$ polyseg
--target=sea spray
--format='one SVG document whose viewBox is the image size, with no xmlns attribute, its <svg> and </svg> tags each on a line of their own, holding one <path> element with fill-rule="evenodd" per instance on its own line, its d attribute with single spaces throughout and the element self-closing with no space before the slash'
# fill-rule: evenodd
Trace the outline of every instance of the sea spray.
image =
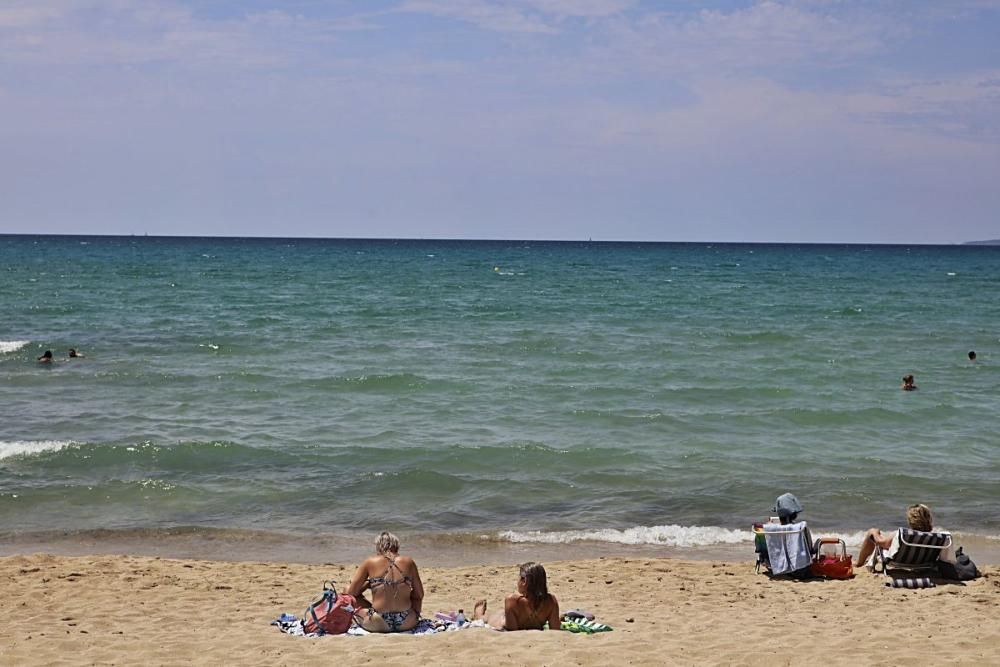
<svg viewBox="0 0 1000 667">
<path fill-rule="evenodd" d="M 37 455 L 52 452 L 57 452 L 75 444 L 73 441 L 0 441 L 0 461 L 14 457 L 21 457 Z"/>
<path fill-rule="evenodd" d="M 29 344 L 30 341 L 25 340 L 23 341 L 0 341 L 0 354 L 7 354 L 15 352 Z"/>
</svg>

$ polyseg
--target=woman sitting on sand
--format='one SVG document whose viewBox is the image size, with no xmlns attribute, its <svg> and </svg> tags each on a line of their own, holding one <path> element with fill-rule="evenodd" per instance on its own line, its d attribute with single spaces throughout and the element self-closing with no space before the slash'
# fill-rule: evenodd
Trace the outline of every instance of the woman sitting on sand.
<svg viewBox="0 0 1000 667">
<path fill-rule="evenodd" d="M 424 593 L 417 567 L 412 558 L 399 555 L 399 539 L 391 533 L 382 531 L 376 542 L 376 554 L 361 564 L 353 577 L 347 593 L 354 596 L 358 603 L 357 623 L 364 629 L 373 632 L 398 632 L 413 629 L 419 620 Z M 362 594 L 366 589 L 371 591 L 372 601 L 368 601 Z"/>
<path fill-rule="evenodd" d="M 484 619 L 487 624 L 495 629 L 506 630 L 541 630 L 547 621 L 551 630 L 560 630 L 560 617 L 558 601 L 554 595 L 548 593 L 545 568 L 540 564 L 529 562 L 520 566 L 517 588 L 518 592 L 507 595 L 504 602 L 504 610 L 486 616 L 487 605 L 485 600 L 477 601 L 473 619 Z"/>
<path fill-rule="evenodd" d="M 871 528 L 865 533 L 855 566 L 859 568 L 864 566 L 875 550 L 876 545 L 891 552 L 894 541 L 898 542 L 898 531 L 887 534 L 876 528 Z M 923 504 L 914 504 L 907 509 L 907 524 L 910 529 L 925 532 L 933 532 L 933 518 L 929 507 Z M 939 560 L 955 563 L 956 559 L 953 547 L 949 547 L 940 551 Z"/>
</svg>

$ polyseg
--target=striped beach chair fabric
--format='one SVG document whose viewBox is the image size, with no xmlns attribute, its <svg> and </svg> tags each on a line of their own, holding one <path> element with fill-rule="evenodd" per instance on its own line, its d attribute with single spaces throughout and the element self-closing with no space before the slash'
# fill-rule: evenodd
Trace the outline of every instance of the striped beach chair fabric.
<svg viewBox="0 0 1000 667">
<path fill-rule="evenodd" d="M 929 577 L 914 577 L 912 578 L 893 578 L 885 580 L 885 586 L 892 588 L 904 588 L 908 589 L 931 588 L 936 587 L 936 583 Z"/>
<path fill-rule="evenodd" d="M 907 528 L 899 528 L 893 547 L 897 547 L 895 552 L 890 553 L 877 546 L 872 563 L 872 570 L 888 576 L 888 570 L 905 570 L 909 572 L 929 572 L 936 574 L 937 562 L 941 552 L 951 546 L 952 540 L 950 533 L 917 531 Z"/>
</svg>

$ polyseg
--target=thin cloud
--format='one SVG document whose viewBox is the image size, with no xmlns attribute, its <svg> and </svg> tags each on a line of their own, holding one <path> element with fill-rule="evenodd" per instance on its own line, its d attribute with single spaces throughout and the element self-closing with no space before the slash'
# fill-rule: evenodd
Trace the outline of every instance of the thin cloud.
<svg viewBox="0 0 1000 667">
<path fill-rule="evenodd" d="M 331 209 L 356 217 L 382 201 L 368 231 L 404 234 L 411 219 L 458 225 L 470 220 L 523 220 L 528 231 L 549 219 L 590 220 L 595 232 L 624 205 L 638 226 L 674 209 L 697 219 L 735 220 L 751 205 L 761 226 L 788 215 L 789 198 L 805 218 L 849 200 L 859 240 L 903 199 L 914 220 L 944 213 L 972 221 L 994 220 L 999 196 L 991 180 L 1000 166 L 1000 65 L 993 51 L 958 41 L 981 38 L 999 19 L 987 3 L 955 2 L 958 12 L 936 15 L 938 4 L 805 1 L 711 3 L 640 3 L 623 0 L 409 0 L 369 3 L 216 3 L 208 11 L 191 0 L 7 0 L 0 11 L 0 127 L 5 159 L 0 159 L 0 217 L 27 221 L 75 219 L 77 203 L 95 220 L 128 221 L 155 209 L 164 222 L 230 215 L 232 220 L 265 221 L 264 211 L 296 213 L 288 219 L 326 220 Z M 961 202 L 930 199 L 933 192 L 962 192 Z M 482 227 L 482 235 L 500 235 L 507 227 Z M 304 223 L 295 233 L 316 233 Z"/>
<path fill-rule="evenodd" d="M 485 30 L 499 33 L 552 34 L 560 32 L 559 21 L 572 18 L 599 19 L 618 15 L 636 6 L 635 0 L 516 0 L 505 2 L 493 0 L 407 0 L 395 8 L 397 12 L 423 14 L 467 23 Z"/>
<path fill-rule="evenodd" d="M 0 54 L 6 61 L 31 65 L 63 65 L 76 68 L 91 65 L 151 65 L 211 67 L 220 71 L 229 67 L 248 68 L 274 68 L 305 61 L 310 48 L 335 42 L 338 34 L 378 28 L 367 15 L 309 18 L 275 9 L 260 12 L 215 18 L 200 17 L 181 4 L 156 3 L 145 0 L 118 0 L 105 3 L 74 2 L 18 9 L 18 13 L 30 13 L 34 20 L 14 26 L 0 22 L 0 29 L 11 38 L 0 41 Z"/>
<path fill-rule="evenodd" d="M 521 0 L 520 4 L 541 13 L 558 17 L 579 17 L 588 18 L 614 16 L 635 7 L 637 3 L 633 0 Z"/>
<path fill-rule="evenodd" d="M 1000 69 L 981 72 L 974 72 L 954 77 L 925 80 L 908 78 L 884 83 L 884 93 L 878 98 L 882 103 L 879 107 L 858 111 L 857 115 L 868 122 L 888 125 L 918 133 L 935 134 L 964 141 L 1000 144 Z"/>
<path fill-rule="evenodd" d="M 40 4 L 27 4 L 29 5 L 0 7 L 0 30 L 14 28 L 24 29 L 43 24 L 61 15 L 59 8 L 54 6 L 44 6 Z"/>
<path fill-rule="evenodd" d="M 780 68 L 784 70 L 839 67 L 886 50 L 888 19 L 868 17 L 866 21 L 848 21 L 826 13 L 805 11 L 773 2 L 763 2 L 747 8 L 728 12 L 703 10 L 694 14 L 663 13 L 647 15 L 636 21 L 615 23 L 615 38 L 609 41 L 611 47 L 648 66 L 666 67 L 675 72 L 714 75 L 725 72 L 738 76 L 764 68 Z"/>
<path fill-rule="evenodd" d="M 486 30 L 498 32 L 548 34 L 557 33 L 557 29 L 546 22 L 543 17 L 512 5 L 505 5 L 479 0 L 408 0 L 400 5 L 396 11 L 403 13 L 423 14 L 465 22 Z"/>
</svg>

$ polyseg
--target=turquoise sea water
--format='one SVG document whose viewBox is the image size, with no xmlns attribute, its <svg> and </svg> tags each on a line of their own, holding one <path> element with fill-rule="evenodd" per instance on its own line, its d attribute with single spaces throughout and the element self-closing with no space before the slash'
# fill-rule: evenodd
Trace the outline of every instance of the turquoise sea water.
<svg viewBox="0 0 1000 667">
<path fill-rule="evenodd" d="M 384 528 L 429 539 L 564 543 L 585 541 L 701 548 L 748 541 L 747 525 L 767 515 L 775 496 L 787 489 L 802 499 L 811 526 L 851 536 L 870 525 L 897 526 L 907 503 L 927 502 L 943 526 L 988 540 L 1000 532 L 1000 248 L 151 238 L 0 236 L 0 543 L 57 533 L 103 539 L 199 529 L 264 536 L 365 535 Z M 898 390 L 904 373 L 915 373 L 919 392 Z M 34 361 L 48 348 L 58 357 L 50 368 Z M 83 350 L 86 359 L 66 360 L 69 346 Z"/>
</svg>

